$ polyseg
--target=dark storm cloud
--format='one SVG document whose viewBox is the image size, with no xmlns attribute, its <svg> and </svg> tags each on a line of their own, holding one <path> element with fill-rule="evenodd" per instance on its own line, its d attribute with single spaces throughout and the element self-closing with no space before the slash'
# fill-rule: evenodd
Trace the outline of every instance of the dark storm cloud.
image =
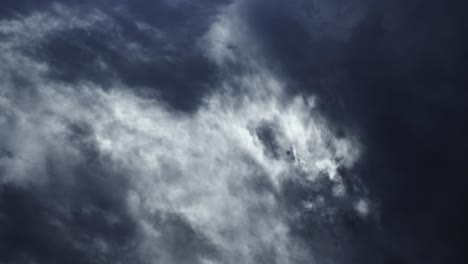
<svg viewBox="0 0 468 264">
<path fill-rule="evenodd" d="M 282 263 L 456 263 L 461 257 L 459 228 L 464 222 L 463 208 L 466 171 L 462 167 L 465 148 L 466 120 L 466 24 L 461 3 L 428 1 L 376 3 L 369 1 L 238 1 L 231 5 L 226 1 L 63 1 L 58 3 L 21 0 L 0 3 L 0 114 L 0 263 Z M 327 120 L 318 115 L 316 105 Z"/>
<path fill-rule="evenodd" d="M 86 1 L 79 3 L 72 1 L 64 1 L 63 4 L 69 4 L 77 12 L 87 13 L 97 9 L 112 20 L 112 29 L 103 24 L 93 28 L 81 29 L 72 28 L 59 31 L 48 36 L 35 46 L 26 48 L 27 54 L 47 63 L 52 67 L 50 75 L 59 80 L 69 82 L 88 80 L 107 85 L 117 79 L 139 90 L 147 96 L 160 96 L 171 105 L 180 110 L 194 110 L 199 103 L 199 99 L 204 96 L 218 79 L 215 65 L 206 58 L 197 46 L 197 42 L 208 29 L 216 13 L 229 1 L 212 1 L 201 4 L 187 1 Z M 9 17 L 33 13 L 46 9 L 54 2 L 47 1 L 36 3 L 26 1 L 15 3 L 4 3 L 3 8 Z M 134 50 L 145 53 L 145 57 L 135 56 Z"/>
<path fill-rule="evenodd" d="M 463 254 L 460 247 L 464 240 L 460 234 L 466 220 L 464 191 L 467 185 L 463 157 L 467 147 L 465 136 L 468 131 L 466 114 L 467 54 L 467 19 L 463 12 L 467 6 L 461 1 L 393 1 L 386 3 L 335 1 L 293 1 L 286 3 L 278 1 L 256 1 L 250 11 L 249 22 L 278 71 L 297 84 L 296 89 L 319 95 L 319 106 L 335 124 L 337 128 L 350 126 L 359 131 L 366 149 L 360 174 L 381 203 L 382 234 L 373 239 L 384 248 L 382 261 L 405 263 L 429 263 L 460 262 Z"/>
<path fill-rule="evenodd" d="M 108 84 L 117 78 L 126 84 L 136 87 L 147 94 L 155 96 L 159 95 L 176 108 L 184 110 L 193 110 L 199 103 L 198 99 L 202 97 L 209 89 L 209 85 L 216 81 L 215 68 L 209 61 L 198 53 L 194 53 L 188 44 L 175 44 L 183 47 L 172 46 L 172 36 L 165 36 L 160 39 L 153 39 L 147 38 L 148 32 L 138 29 L 136 25 L 129 21 L 120 21 L 119 30 L 112 32 L 97 32 L 82 30 L 74 30 L 67 32 L 61 32 L 47 39 L 35 52 L 39 58 L 54 66 L 50 76 L 66 82 L 88 80 L 102 84 Z M 137 43 L 135 48 L 147 51 L 146 58 L 136 57 L 128 47 L 123 46 L 122 39 Z M 132 32 L 130 36 L 125 33 Z M 103 68 L 102 64 L 108 66 Z"/>
<path fill-rule="evenodd" d="M 0 6 L 0 16 L 4 18 L 9 17 L 27 12 L 31 12 L 33 10 L 41 10 L 53 1 L 45 1 L 23 0 L 4 0 L 6 1 L 2 1 L 2 3 Z"/>
<path fill-rule="evenodd" d="M 33 10 L 1 20 L 0 31 L 3 36 L 0 77 L 3 87 L 0 94 L 2 150 L 0 161 L 5 230 L 2 237 L 7 245 L 1 255 L 5 262 L 62 262 L 68 256 L 80 263 L 208 263 L 305 263 L 321 256 L 305 246 L 309 242 L 294 235 L 292 231 L 299 215 L 306 211 L 314 218 L 322 218 L 321 212 L 341 197 L 345 200 L 351 186 L 345 186 L 340 169 L 354 166 L 359 154 L 359 147 L 353 138 L 336 137 L 314 110 L 314 98 L 297 95 L 285 96 L 283 81 L 266 67 L 252 49 L 255 43 L 244 29 L 237 5 L 224 8 L 212 17 L 199 15 L 200 21 L 189 20 L 179 24 L 137 15 L 129 5 L 110 11 L 99 6 L 53 4 L 43 10 Z M 163 87 L 152 87 L 163 95 L 149 98 L 139 90 L 152 85 L 144 68 L 149 64 L 156 81 L 180 93 L 178 85 L 197 86 L 199 70 L 204 71 L 204 62 L 220 71 L 222 78 L 210 87 L 219 89 L 208 94 L 182 95 L 194 105 L 204 101 L 190 113 L 174 111 L 176 104 L 168 99 Z M 310 196 L 296 196 L 284 190 L 287 179 L 292 179 L 296 188 L 334 193 L 319 201 Z M 368 204 L 360 195 L 351 195 L 346 203 L 332 204 L 333 210 L 347 209 L 364 218 L 368 212 L 354 208 L 354 203 Z M 37 211 L 37 220 L 24 221 L 24 232 L 17 223 Z M 196 26 L 187 36 L 185 22 Z M 329 178 L 328 184 L 313 186 L 322 178 Z M 169 8 L 181 8 L 189 2 L 182 2 Z M 20 207 L 12 205 L 16 198 Z M 336 213 L 326 217 L 332 221 Z"/>
</svg>

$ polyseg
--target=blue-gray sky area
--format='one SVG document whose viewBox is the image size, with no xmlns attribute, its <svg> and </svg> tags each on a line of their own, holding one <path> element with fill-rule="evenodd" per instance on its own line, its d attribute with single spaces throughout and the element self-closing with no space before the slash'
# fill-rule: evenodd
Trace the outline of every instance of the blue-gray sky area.
<svg viewBox="0 0 468 264">
<path fill-rule="evenodd" d="M 468 125 L 468 20 L 465 1 L 411 0 L 407 1 L 281 0 L 133 0 L 58 1 L 6 0 L 0 1 L 0 264 L 114 263 L 153 264 L 424 264 L 464 263 L 468 171 L 466 164 Z"/>
</svg>

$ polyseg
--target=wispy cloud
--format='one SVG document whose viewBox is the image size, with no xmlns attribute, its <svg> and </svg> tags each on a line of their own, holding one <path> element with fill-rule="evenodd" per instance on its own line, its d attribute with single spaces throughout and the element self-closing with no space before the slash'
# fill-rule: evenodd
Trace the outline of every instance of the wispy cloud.
<svg viewBox="0 0 468 264">
<path fill-rule="evenodd" d="M 352 138 L 337 137 L 315 107 L 316 97 L 285 94 L 285 81 L 271 71 L 244 28 L 235 5 L 229 6 L 221 13 L 198 43 L 209 58 L 216 62 L 222 73 L 222 78 L 210 94 L 206 95 L 193 113 L 176 111 L 159 98 L 144 98 L 116 75 L 108 86 L 83 80 L 69 83 L 49 78 L 51 64 L 25 54 L 23 47 L 38 44 L 52 32 L 92 28 L 114 22 L 101 12 L 77 13 L 63 6 L 55 6 L 49 11 L 0 22 L 1 48 L 0 134 L 3 140 L 0 146 L 0 168 L 2 184 L 38 188 L 78 188 L 84 176 L 76 169 L 98 160 L 101 169 L 86 171 L 86 180 L 104 190 L 103 199 L 117 196 L 123 212 L 114 213 L 112 208 L 92 207 L 75 196 L 76 204 L 68 204 L 72 198 L 61 196 L 49 220 L 59 226 L 66 222 L 64 210 L 99 210 L 107 226 L 114 226 L 128 215 L 128 224 L 139 230 L 127 245 L 127 249 L 135 259 L 144 263 L 314 263 L 314 252 L 290 229 L 305 213 L 317 218 L 328 217 L 338 210 L 355 210 L 364 216 L 370 208 L 365 200 L 346 191 L 353 179 L 346 180 L 343 171 L 350 170 L 359 157 L 359 144 Z M 89 257 L 111 253 L 112 237 L 86 230 L 92 243 L 82 249 Z M 296 201 L 285 195 L 286 184 L 292 184 L 310 192 Z M 131 49 L 140 56 L 145 58 L 144 49 Z M 117 186 L 124 179 L 125 185 Z M 50 199 L 46 195 L 38 199 Z"/>
</svg>

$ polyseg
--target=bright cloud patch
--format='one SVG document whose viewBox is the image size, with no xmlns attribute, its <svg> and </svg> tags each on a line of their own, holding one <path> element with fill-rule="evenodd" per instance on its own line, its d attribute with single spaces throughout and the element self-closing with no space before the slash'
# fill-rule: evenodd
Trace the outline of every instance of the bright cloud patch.
<svg viewBox="0 0 468 264">
<path fill-rule="evenodd" d="M 349 182 L 341 172 L 351 168 L 358 158 L 359 151 L 357 143 L 351 139 L 336 137 L 314 107 L 315 98 L 300 96 L 287 96 L 284 91 L 285 84 L 264 65 L 242 61 L 243 56 L 251 57 L 254 52 L 246 45 L 246 36 L 231 11 L 221 16 L 199 43 L 208 43 L 206 53 L 228 73 L 213 93 L 205 97 L 198 109 L 192 113 L 176 112 L 159 99 L 141 97 L 117 80 L 110 88 L 87 82 L 66 84 L 47 78 L 48 65 L 32 59 L 21 52 L 22 46 L 32 45 L 52 32 L 74 28 L 92 27 L 104 21 L 111 23 L 110 19 L 99 13 L 77 15 L 62 6 L 53 10 L 60 15 L 53 19 L 46 13 L 0 23 L 0 35 L 7 36 L 1 43 L 0 133 L 2 137 L 0 163 L 2 184 L 41 185 L 51 181 L 46 164 L 50 158 L 58 162 L 62 178 L 70 177 L 70 181 L 80 181 L 79 175 L 69 175 L 68 171 L 77 164 L 86 162 L 86 154 L 77 145 L 72 127 L 86 127 L 86 134 L 77 144 L 90 144 L 105 160 L 104 165 L 125 175 L 130 184 L 124 194 L 125 206 L 141 230 L 137 243 L 138 258 L 150 263 L 300 263 L 314 260 L 314 253 L 291 230 L 291 225 L 304 214 L 315 214 L 319 218 L 331 209 L 338 210 L 345 204 L 366 216 L 369 210 L 367 203 L 346 193 Z M 284 194 L 285 183 L 293 183 L 303 189 L 311 190 L 311 194 L 294 204 Z M 231 73 L 227 60 L 245 67 L 245 71 Z M 96 247 L 102 252 L 108 251 L 106 241 L 97 240 Z M 17 75 L 27 82 L 24 89 L 18 91 Z M 328 204 L 328 199 L 341 199 L 346 202 Z M 235 42 L 236 46 L 224 47 L 225 43 Z M 110 183 L 114 180 L 111 174 L 105 179 Z M 17 33 L 29 29 L 32 34 Z"/>
</svg>

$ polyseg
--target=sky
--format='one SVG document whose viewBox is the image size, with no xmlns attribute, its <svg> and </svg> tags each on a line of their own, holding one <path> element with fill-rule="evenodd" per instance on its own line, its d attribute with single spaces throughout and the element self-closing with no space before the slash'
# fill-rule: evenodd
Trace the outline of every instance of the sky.
<svg viewBox="0 0 468 264">
<path fill-rule="evenodd" d="M 171 264 L 414 264 L 465 263 L 464 244 L 466 239 L 468 170 L 465 162 L 468 130 L 468 20 L 464 1 L 278 0 L 124 0 L 64 1 L 3 0 L 0 4 L 0 264 L 100 263 Z"/>
</svg>

